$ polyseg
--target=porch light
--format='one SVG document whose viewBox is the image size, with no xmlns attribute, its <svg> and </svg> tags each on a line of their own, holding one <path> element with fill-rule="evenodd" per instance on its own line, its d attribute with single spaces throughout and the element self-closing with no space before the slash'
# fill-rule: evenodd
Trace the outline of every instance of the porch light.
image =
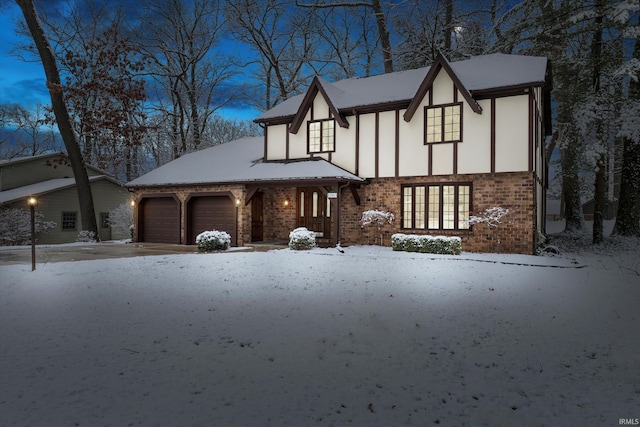
<svg viewBox="0 0 640 427">
<path fill-rule="evenodd" d="M 236 198 L 235 201 L 236 207 L 239 207 L 240 203 L 240 199 L 238 198 Z"/>
<path fill-rule="evenodd" d="M 135 207 L 135 200 L 131 200 L 130 204 L 132 208 Z"/>
<path fill-rule="evenodd" d="M 285 207 L 289 206 L 290 201 L 288 200 L 290 199 L 286 198 L 283 203 Z"/>
</svg>

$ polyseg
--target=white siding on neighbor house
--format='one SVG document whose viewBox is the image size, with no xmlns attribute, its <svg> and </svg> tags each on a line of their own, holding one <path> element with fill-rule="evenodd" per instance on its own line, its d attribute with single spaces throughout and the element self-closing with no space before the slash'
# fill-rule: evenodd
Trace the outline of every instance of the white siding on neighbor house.
<svg viewBox="0 0 640 427">
<path fill-rule="evenodd" d="M 286 159 L 286 140 L 287 126 L 285 123 L 280 125 L 275 125 L 269 126 L 267 134 L 267 160 L 281 160 Z"/>
<path fill-rule="evenodd" d="M 365 114 L 360 115 L 359 140 L 359 176 L 363 178 L 375 178 L 375 114 Z"/>
<path fill-rule="evenodd" d="M 379 148 L 378 177 L 391 177 L 395 176 L 395 158 L 396 154 L 395 143 L 396 115 L 395 111 L 379 112 L 379 135 L 378 140 Z"/>
<path fill-rule="evenodd" d="M 351 116 L 346 118 L 349 123 L 349 128 L 343 128 L 339 126 L 335 127 L 336 137 L 335 151 L 332 155 L 332 163 L 350 172 L 355 172 L 356 133 L 355 116 Z"/>
<path fill-rule="evenodd" d="M 308 110 L 303 123 L 300 128 L 296 134 L 289 133 L 289 158 L 293 159 L 297 159 L 309 157 L 307 150 L 308 150 L 307 141 L 307 124 L 311 117 L 311 110 Z"/>
<path fill-rule="evenodd" d="M 529 137 L 529 99 L 528 95 L 521 95 L 521 96 L 498 98 L 496 100 L 496 127 L 495 131 L 496 145 L 496 153 L 495 166 L 496 172 L 505 172 L 528 171 Z"/>
<path fill-rule="evenodd" d="M 463 130 L 462 141 L 458 146 L 458 173 L 462 174 L 483 173 L 491 173 L 491 127 L 490 123 L 491 111 L 491 100 L 483 100 L 478 102 L 482 109 L 482 114 L 475 113 L 466 102 L 463 102 Z M 462 99 L 461 94 L 458 99 Z"/>
</svg>

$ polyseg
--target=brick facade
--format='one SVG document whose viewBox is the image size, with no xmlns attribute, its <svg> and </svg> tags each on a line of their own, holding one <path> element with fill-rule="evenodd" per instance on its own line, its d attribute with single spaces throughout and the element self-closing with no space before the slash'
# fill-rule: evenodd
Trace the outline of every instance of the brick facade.
<svg viewBox="0 0 640 427">
<path fill-rule="evenodd" d="M 357 191 L 361 201 L 357 206 L 350 189 L 343 189 L 340 198 L 340 243 L 345 244 L 382 244 L 388 247 L 391 243 L 391 235 L 397 233 L 461 236 L 463 250 L 473 252 L 493 252 L 530 254 L 534 252 L 535 232 L 534 180 L 531 172 L 512 173 L 393 178 L 372 179 L 368 185 L 361 185 Z M 430 183 L 471 183 L 472 189 L 471 214 L 477 214 L 485 209 L 497 206 L 510 209 L 510 213 L 496 231 L 485 224 L 474 225 L 472 230 L 443 231 L 407 230 L 402 229 L 401 206 L 401 186 L 405 184 L 426 184 Z M 266 187 L 259 190 L 263 193 L 263 241 L 287 241 L 290 231 L 297 227 L 297 187 Z M 181 242 L 185 244 L 185 206 L 189 197 L 198 193 L 223 193 L 228 192 L 241 201 L 238 211 L 238 246 L 251 243 L 251 203 L 245 205 L 246 190 L 244 185 L 234 185 L 211 185 L 168 187 L 140 189 L 136 191 L 136 202 L 153 194 L 175 194 L 181 202 Z M 380 230 L 373 226 L 362 227 L 359 222 L 363 212 L 372 209 L 388 211 L 396 215 L 393 223 L 382 226 Z M 137 229 L 133 236 L 137 241 Z M 333 225 L 337 221 L 334 214 Z M 331 203 L 338 203 L 336 198 Z"/>
</svg>

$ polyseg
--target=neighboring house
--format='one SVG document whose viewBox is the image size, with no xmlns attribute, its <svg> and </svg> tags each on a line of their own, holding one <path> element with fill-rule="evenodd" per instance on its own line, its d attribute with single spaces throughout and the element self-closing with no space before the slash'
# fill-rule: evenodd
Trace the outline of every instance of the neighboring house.
<svg viewBox="0 0 640 427">
<path fill-rule="evenodd" d="M 519 253 L 535 253 L 537 232 L 545 232 L 545 188 L 544 139 L 551 132 L 550 107 L 551 75 L 546 58 L 494 54 L 451 63 L 439 56 L 431 67 L 329 83 L 316 76 L 306 93 L 286 100 L 254 120 L 265 128 L 264 138 L 246 138 L 183 156 L 127 184 L 136 191 L 136 240 L 193 244 L 196 235 L 203 230 L 218 229 L 231 233 L 234 246 L 262 240 L 288 240 L 289 232 L 300 225 L 316 232 L 319 243 L 365 244 L 374 242 L 379 231 L 359 225 L 362 212 L 373 209 L 393 212 L 396 221 L 382 228 L 383 241 L 389 245 L 392 232 L 461 236 L 463 250 L 495 252 L 497 235 L 482 224 L 469 227 L 466 219 L 491 207 L 509 208 L 512 212 L 500 226 L 500 251 Z"/>
<path fill-rule="evenodd" d="M 38 237 L 38 243 L 62 243 L 75 242 L 79 232 L 83 229 L 82 225 L 75 181 L 72 170 L 62 152 L 31 157 L 26 157 L 0 161 L 0 209 L 9 208 L 28 208 L 27 199 L 34 195 L 37 199 L 36 210 L 44 214 L 44 220 L 56 222 L 56 226 L 49 234 Z M 95 211 L 101 240 L 106 240 L 130 237 L 128 236 L 113 236 L 107 220 L 109 212 L 124 203 L 129 203 L 131 195 L 120 183 L 104 171 L 89 165 L 87 169 L 91 185 Z"/>
</svg>

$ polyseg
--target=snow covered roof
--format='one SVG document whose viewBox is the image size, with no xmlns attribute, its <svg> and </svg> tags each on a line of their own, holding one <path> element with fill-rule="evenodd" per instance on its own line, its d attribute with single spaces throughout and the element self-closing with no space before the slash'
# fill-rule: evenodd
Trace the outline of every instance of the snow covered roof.
<svg viewBox="0 0 640 427">
<path fill-rule="evenodd" d="M 320 158 L 282 162 L 263 162 L 264 139 L 260 137 L 247 137 L 241 139 L 187 154 L 160 167 L 126 184 L 127 187 L 137 187 L 221 183 L 241 183 L 267 181 L 331 179 L 353 181 L 363 181 L 363 179 L 344 170 Z"/>
<path fill-rule="evenodd" d="M 540 57 L 500 54 L 490 54 L 476 57 L 466 60 L 449 63 L 450 67 L 467 90 L 471 92 L 527 85 L 541 85 L 545 83 L 547 64 L 547 58 Z M 370 77 L 345 79 L 331 84 L 321 80 L 321 85 L 337 109 L 344 110 L 367 106 L 412 100 L 428 73 L 431 67 L 415 69 L 378 75 Z M 261 115 L 254 121 L 261 122 L 276 118 L 292 116 L 297 113 L 305 94 L 301 94 L 288 99 Z"/>
<path fill-rule="evenodd" d="M 59 178 L 57 179 L 52 179 L 0 192 L 0 204 L 12 202 L 32 196 L 40 196 L 44 194 L 61 190 L 75 185 L 75 178 Z M 90 182 L 105 179 L 110 181 L 118 185 L 122 185 L 117 181 L 109 176 L 101 175 L 94 176 L 89 176 Z"/>
<path fill-rule="evenodd" d="M 60 159 L 65 159 L 67 156 L 67 154 L 63 152 L 53 152 L 34 156 L 30 156 L 18 157 L 10 159 L 0 159 L 0 167 L 13 166 L 17 164 L 29 162 L 36 160 L 56 157 Z M 87 168 L 92 170 L 100 175 L 113 176 L 113 175 L 104 170 L 90 164 L 86 164 Z"/>
</svg>

